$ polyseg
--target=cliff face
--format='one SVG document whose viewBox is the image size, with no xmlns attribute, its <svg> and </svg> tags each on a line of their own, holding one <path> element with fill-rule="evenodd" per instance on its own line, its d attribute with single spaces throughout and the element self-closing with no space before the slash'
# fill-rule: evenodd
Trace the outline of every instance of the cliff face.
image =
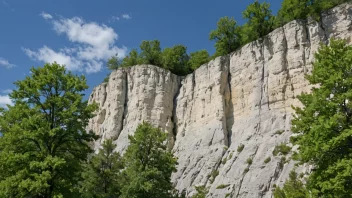
<svg viewBox="0 0 352 198">
<path fill-rule="evenodd" d="M 272 152 L 277 144 L 288 142 L 291 135 L 290 126 L 293 111 L 290 105 L 299 106 L 300 102 L 295 97 L 303 92 L 309 92 L 311 88 L 303 76 L 311 71 L 314 54 L 317 50 L 320 42 L 327 42 L 331 38 L 342 38 L 351 43 L 352 29 L 352 4 L 344 4 L 329 11 L 323 15 L 321 22 L 308 21 L 293 21 L 281 28 L 277 29 L 261 40 L 256 41 L 227 56 L 217 58 L 202 66 L 193 73 L 185 77 L 179 77 L 157 67 L 146 65 L 120 69 L 112 73 L 108 83 L 104 83 L 95 88 L 88 102 L 96 101 L 100 107 L 98 115 L 90 121 L 88 129 L 102 135 L 102 139 L 96 142 L 96 148 L 105 138 L 114 138 L 118 151 L 123 152 L 128 145 L 127 134 L 132 134 L 140 122 L 148 121 L 170 133 L 170 143 L 179 163 L 177 172 L 173 174 L 172 179 L 179 191 L 184 191 L 189 197 L 195 193 L 194 186 L 204 185 L 209 187 L 208 197 L 271 197 L 274 184 L 281 185 L 287 178 L 295 163 L 289 160 L 283 164 L 280 156 L 273 156 Z M 304 172 L 306 168 L 302 167 L 296 170 Z M 272 159 L 267 163 L 263 162 L 268 157 Z M 252 163 L 247 163 L 248 158 L 252 158 Z M 243 151 L 237 150 L 242 146 Z M 277 134 L 278 130 L 283 134 Z"/>
</svg>

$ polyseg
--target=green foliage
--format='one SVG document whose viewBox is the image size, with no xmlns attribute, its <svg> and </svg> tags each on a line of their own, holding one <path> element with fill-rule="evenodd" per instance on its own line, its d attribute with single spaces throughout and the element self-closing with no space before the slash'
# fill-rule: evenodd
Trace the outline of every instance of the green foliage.
<svg viewBox="0 0 352 198">
<path fill-rule="evenodd" d="M 217 23 L 217 29 L 211 31 L 209 39 L 211 40 L 215 40 L 215 45 L 216 51 L 215 56 L 222 56 L 230 53 L 234 51 L 240 47 L 241 45 L 240 31 L 240 27 L 238 25 L 237 27 L 237 22 L 232 18 L 226 17 L 222 17 Z"/>
<path fill-rule="evenodd" d="M 225 196 L 225 198 L 232 196 L 231 195 L 231 193 L 227 193 Z"/>
<path fill-rule="evenodd" d="M 3 135 L 0 139 L 0 197 L 73 197 L 77 196 L 77 191 L 76 187 L 81 173 L 81 162 L 85 160 L 88 154 L 91 150 L 87 143 L 94 140 L 95 136 L 86 132 L 85 128 L 89 119 L 93 117 L 93 113 L 96 109 L 96 105 L 87 105 L 87 101 L 82 101 L 83 97 L 83 91 L 88 88 L 86 81 L 84 76 L 78 76 L 66 71 L 65 67 L 61 66 L 56 63 L 51 64 L 46 64 L 42 67 L 31 69 L 31 76 L 27 76 L 24 80 L 15 82 L 17 89 L 13 91 L 10 95 L 15 104 L 7 110 L 2 110 L 0 118 L 0 128 Z"/>
<path fill-rule="evenodd" d="M 108 60 L 107 65 L 107 66 L 109 70 L 113 70 L 117 69 L 121 66 L 121 62 L 117 56 L 116 54 L 115 56 L 113 56 Z"/>
<path fill-rule="evenodd" d="M 243 172 L 243 174 L 245 174 L 249 171 L 249 167 L 246 167 Z"/>
<path fill-rule="evenodd" d="M 228 159 L 232 159 L 233 155 L 233 152 L 231 152 Z"/>
<path fill-rule="evenodd" d="M 85 197 L 89 198 L 93 197 L 100 198 L 115 198 L 119 197 L 120 193 L 121 186 L 123 179 L 120 173 L 123 167 L 122 161 L 120 156 L 118 152 L 113 152 L 116 147 L 110 138 L 109 140 L 105 140 L 98 154 L 94 154 L 85 166 L 82 175 L 82 180 L 80 184 L 80 189 L 81 197 Z"/>
<path fill-rule="evenodd" d="M 241 45 L 251 42 L 260 38 L 266 35 L 272 31 L 274 27 L 275 18 L 272 14 L 270 8 L 270 4 L 265 2 L 264 3 L 260 3 L 257 1 L 253 2 L 255 3 L 250 4 L 247 8 L 242 14 L 243 14 L 243 18 L 248 20 L 246 24 L 243 27 L 241 33 Z"/>
<path fill-rule="evenodd" d="M 284 143 L 279 144 L 281 145 L 276 145 L 272 153 L 273 153 L 274 156 L 276 156 L 281 153 L 281 154 L 286 155 L 291 151 L 291 147 L 288 146 Z"/>
<path fill-rule="evenodd" d="M 347 45 L 345 41 L 337 40 L 331 40 L 329 46 L 322 45 L 315 57 L 312 74 L 307 76 L 308 81 L 314 85 L 320 85 L 312 90 L 311 94 L 301 94 L 298 98 L 305 108 L 294 107 L 296 115 L 292 121 L 292 131 L 297 134 L 294 142 L 299 146 L 298 160 L 303 163 L 307 162 L 313 164 L 315 168 L 308 179 L 308 188 L 314 192 L 315 196 L 320 197 L 349 197 L 352 193 L 351 183 L 352 179 L 351 169 L 352 171 L 352 143 L 352 102 L 352 72 L 352 47 Z"/>
<path fill-rule="evenodd" d="M 226 156 L 222 161 L 222 164 L 226 164 L 227 160 Z"/>
<path fill-rule="evenodd" d="M 163 52 L 162 53 L 162 67 L 166 69 L 171 71 L 173 73 L 179 75 L 185 75 L 189 73 L 190 73 L 190 71 L 188 63 L 189 57 L 187 53 L 187 49 L 185 46 L 181 45 L 176 45 L 171 48 L 165 48 Z"/>
<path fill-rule="evenodd" d="M 311 16 L 312 17 L 316 19 L 320 19 L 321 12 L 325 11 L 345 2 L 350 2 L 350 0 L 284 0 L 276 18 L 276 27 L 281 26 L 293 20 L 300 19 L 305 19 Z"/>
<path fill-rule="evenodd" d="M 176 171 L 176 165 L 177 161 L 171 152 L 167 150 L 167 145 L 165 144 L 168 134 L 157 128 L 152 127 L 152 125 L 144 122 L 138 126 L 134 136 L 129 136 L 130 145 L 127 150 L 124 156 L 125 170 L 122 172 L 126 181 L 121 190 L 122 192 L 121 197 L 131 198 L 152 197 L 174 197 L 173 193 L 174 189 L 170 178 L 172 173 Z"/>
<path fill-rule="evenodd" d="M 218 189 L 222 189 L 226 188 L 230 186 L 230 184 L 225 184 L 227 185 L 223 184 L 221 184 L 215 188 Z"/>
<path fill-rule="evenodd" d="M 285 156 L 282 156 L 280 159 L 279 164 L 279 168 L 282 169 L 283 169 L 284 165 L 287 161 Z"/>
<path fill-rule="evenodd" d="M 264 162 L 266 164 L 270 162 L 271 161 L 271 157 L 269 157 L 265 159 Z"/>
<path fill-rule="evenodd" d="M 303 183 L 297 178 L 297 174 L 295 171 L 291 171 L 289 175 L 289 179 L 284 185 L 282 189 L 280 187 L 276 187 L 273 194 L 274 194 L 274 198 L 307 198 L 311 197 L 309 194 L 308 190 L 304 187 Z"/>
<path fill-rule="evenodd" d="M 240 144 L 237 149 L 237 150 L 239 153 L 243 151 L 244 147 L 244 145 L 242 144 Z"/>
<path fill-rule="evenodd" d="M 190 53 L 189 62 L 189 66 L 191 70 L 195 70 L 201 66 L 209 61 L 210 61 L 209 53 L 205 50 L 201 50 L 194 52 Z"/>
<path fill-rule="evenodd" d="M 212 170 L 212 172 L 208 175 L 210 183 L 213 183 L 215 179 L 219 174 L 219 171 L 217 170 Z"/>
<path fill-rule="evenodd" d="M 140 54 L 141 64 L 149 64 L 159 66 L 163 65 L 162 64 L 162 54 L 160 46 L 160 41 L 156 40 L 151 40 L 153 41 L 142 41 L 141 45 L 140 43 L 140 48 L 141 52 Z"/>
<path fill-rule="evenodd" d="M 208 188 L 207 188 L 204 186 L 195 186 L 195 188 L 197 192 L 196 194 L 191 197 L 194 198 L 206 198 L 206 196 L 208 193 Z"/>
<path fill-rule="evenodd" d="M 280 135 L 284 133 L 286 131 L 284 130 L 278 130 L 273 134 L 278 135 Z"/>
<path fill-rule="evenodd" d="M 249 165 L 251 165 L 253 161 L 254 160 L 250 157 L 251 158 L 247 158 L 246 163 Z"/>
</svg>

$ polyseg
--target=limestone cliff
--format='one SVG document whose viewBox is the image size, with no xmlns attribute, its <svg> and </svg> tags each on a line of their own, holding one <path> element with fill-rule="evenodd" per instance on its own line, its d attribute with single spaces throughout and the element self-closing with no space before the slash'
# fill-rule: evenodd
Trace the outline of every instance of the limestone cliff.
<svg viewBox="0 0 352 198">
<path fill-rule="evenodd" d="M 227 56 L 217 58 L 202 66 L 193 73 L 184 77 L 179 77 L 157 67 L 146 65 L 120 69 L 112 72 L 108 83 L 104 83 L 96 87 L 90 97 L 89 102 L 97 101 L 100 108 L 96 117 L 90 121 L 88 129 L 102 135 L 102 139 L 96 142 L 96 148 L 104 138 L 114 138 L 118 151 L 123 152 L 128 145 L 127 134 L 132 134 L 138 124 L 144 120 L 150 122 L 170 133 L 170 145 L 178 158 L 178 171 L 171 177 L 177 189 L 186 193 L 188 197 L 195 193 L 194 186 L 206 185 L 209 189 L 208 197 L 272 197 L 273 184 L 282 185 L 294 165 L 294 161 L 280 162 L 281 156 L 273 156 L 272 152 L 276 145 L 288 142 L 291 135 L 290 126 L 293 111 L 290 105 L 300 105 L 296 96 L 303 92 L 309 92 L 311 88 L 303 76 L 311 71 L 314 54 L 317 50 L 320 42 L 327 42 L 331 38 L 342 38 L 351 43 L 352 29 L 352 4 L 344 4 L 329 11 L 323 15 L 320 22 L 309 21 L 293 21 L 274 31 L 264 38 L 246 45 L 239 50 Z M 267 163 L 263 162 L 268 157 L 272 159 Z M 247 163 L 248 158 L 252 158 L 252 163 Z M 242 144 L 243 150 L 238 149 Z M 277 131 L 284 132 L 278 135 Z M 298 171 L 306 171 L 302 168 Z"/>
</svg>

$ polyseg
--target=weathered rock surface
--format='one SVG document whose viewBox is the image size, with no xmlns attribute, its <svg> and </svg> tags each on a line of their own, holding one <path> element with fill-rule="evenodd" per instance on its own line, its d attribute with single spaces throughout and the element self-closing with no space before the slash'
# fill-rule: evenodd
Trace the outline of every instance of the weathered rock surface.
<svg viewBox="0 0 352 198">
<path fill-rule="evenodd" d="M 281 164 L 281 156 L 273 156 L 272 152 L 277 144 L 288 143 L 290 135 L 290 122 L 293 112 L 290 105 L 301 105 L 295 97 L 303 92 L 309 92 L 311 87 L 303 77 L 311 71 L 314 54 L 317 50 L 320 42 L 327 42 L 331 38 L 343 38 L 351 42 L 352 30 L 352 4 L 345 4 L 331 10 L 323 15 L 321 22 L 307 21 L 293 21 L 281 28 L 277 29 L 261 40 L 250 43 L 239 50 L 227 56 L 217 58 L 202 66 L 193 73 L 185 77 L 178 77 L 157 67 L 145 65 L 116 70 L 112 73 L 108 82 L 96 87 L 90 97 L 89 102 L 97 101 L 100 108 L 96 117 L 90 121 L 88 128 L 103 137 L 96 144 L 97 148 L 105 138 L 114 138 L 118 151 L 123 152 L 128 145 L 127 134 L 132 134 L 138 124 L 144 120 L 150 122 L 170 133 L 170 145 L 178 158 L 178 170 L 172 177 L 177 189 L 191 196 L 195 193 L 194 186 L 206 185 L 209 189 L 208 197 L 271 197 L 273 185 L 282 185 L 295 164 L 292 160 Z M 263 162 L 268 157 L 272 159 L 267 163 Z M 240 153 L 237 148 L 244 146 Z M 285 131 L 281 134 L 275 134 L 281 130 Z M 252 163 L 246 162 L 251 157 Z"/>
</svg>

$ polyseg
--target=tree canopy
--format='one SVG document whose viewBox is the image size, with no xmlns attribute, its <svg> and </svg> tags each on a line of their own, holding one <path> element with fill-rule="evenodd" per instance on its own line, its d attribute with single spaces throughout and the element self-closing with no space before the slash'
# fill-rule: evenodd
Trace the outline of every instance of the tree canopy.
<svg viewBox="0 0 352 198">
<path fill-rule="evenodd" d="M 292 121 L 292 131 L 298 135 L 292 139 L 293 143 L 299 145 L 299 152 L 296 157 L 303 163 L 313 164 L 314 168 L 308 179 L 307 188 L 312 191 L 313 195 L 319 197 L 349 197 L 352 193 L 352 176 L 351 172 L 352 168 L 352 102 L 352 68 L 352 47 L 347 45 L 345 41 L 339 40 L 331 40 L 330 45 L 322 45 L 315 56 L 316 60 L 313 65 L 313 69 L 312 74 L 307 76 L 308 81 L 313 85 L 317 85 L 310 94 L 305 93 L 298 97 L 304 107 L 295 107 L 296 116 Z"/>
<path fill-rule="evenodd" d="M 167 134 L 158 128 L 154 128 L 151 124 L 144 122 L 137 127 L 134 136 L 129 136 L 130 144 L 124 156 L 125 168 L 124 172 L 126 180 L 126 184 L 122 188 L 122 193 L 121 197 L 130 198 L 162 198 L 175 197 L 173 185 L 171 181 L 171 174 L 176 171 L 176 165 L 177 161 L 171 152 L 167 149 L 167 145 L 165 143 L 167 139 Z"/>
<path fill-rule="evenodd" d="M 92 198 L 116 198 L 120 196 L 121 185 L 123 184 L 123 178 L 121 175 L 121 171 L 124 167 L 123 162 L 119 153 L 114 151 L 116 146 L 111 139 L 108 139 L 103 142 L 102 146 L 99 150 L 99 154 L 93 154 L 88 161 L 84 166 L 84 171 L 82 174 L 82 180 L 80 183 L 80 189 L 81 197 Z"/>
<path fill-rule="evenodd" d="M 223 17 L 218 21 L 216 30 L 211 31 L 209 38 L 211 40 L 215 40 L 215 45 L 216 51 L 215 56 L 220 56 L 228 54 L 234 51 L 240 47 L 241 43 L 240 33 L 240 29 L 238 25 L 237 27 L 237 22 L 232 18 L 227 17 Z"/>
<path fill-rule="evenodd" d="M 7 110 L 2 109 L 0 119 L 0 128 L 3 136 L 0 139 L 0 197 L 73 197 L 77 192 L 76 186 L 80 177 L 81 167 L 81 162 L 86 159 L 88 153 L 92 151 L 87 143 L 94 140 L 95 136 L 86 132 L 85 128 L 89 119 L 93 117 L 93 112 L 96 108 L 96 105 L 87 105 L 87 101 L 83 101 L 83 91 L 88 88 L 86 81 L 84 76 L 76 76 L 57 63 L 46 64 L 41 68 L 31 68 L 31 75 L 20 81 L 15 82 L 17 89 L 10 94 L 10 98 L 14 101 L 14 106 L 8 106 Z"/>
</svg>

